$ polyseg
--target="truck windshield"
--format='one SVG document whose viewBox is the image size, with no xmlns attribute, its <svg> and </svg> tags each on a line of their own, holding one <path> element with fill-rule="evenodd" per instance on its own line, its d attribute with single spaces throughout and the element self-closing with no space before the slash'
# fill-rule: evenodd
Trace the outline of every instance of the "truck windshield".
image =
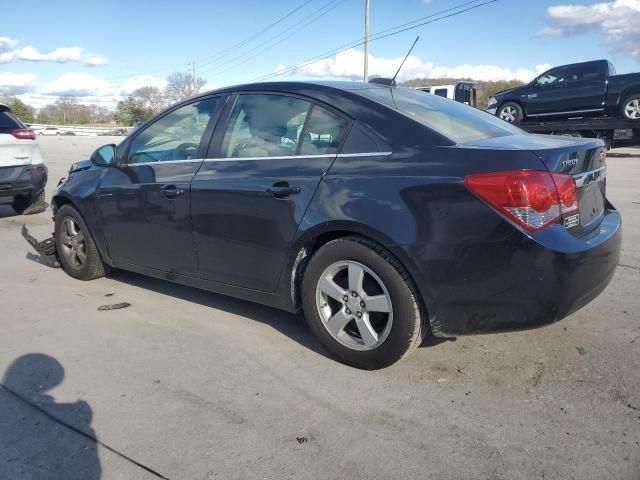
<svg viewBox="0 0 640 480">
<path fill-rule="evenodd" d="M 423 92 L 404 88 L 368 88 L 355 91 L 359 94 L 384 105 L 390 107 L 441 134 L 458 144 L 495 137 L 520 134 L 525 134 L 524 131 L 498 118 L 480 110 L 434 95 L 428 95 Z"/>
</svg>

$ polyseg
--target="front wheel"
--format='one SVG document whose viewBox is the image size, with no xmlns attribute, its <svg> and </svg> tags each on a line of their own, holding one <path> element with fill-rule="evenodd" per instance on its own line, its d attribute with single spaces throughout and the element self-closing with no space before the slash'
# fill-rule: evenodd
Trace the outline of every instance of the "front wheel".
<svg viewBox="0 0 640 480">
<path fill-rule="evenodd" d="M 522 108 L 520 105 L 514 102 L 508 102 L 501 106 L 497 113 L 498 117 L 507 122 L 517 124 L 523 120 L 524 116 Z"/>
<path fill-rule="evenodd" d="M 412 281 L 403 266 L 384 249 L 376 244 L 360 237 L 347 237 L 331 241 L 319 249 L 311 259 L 304 273 L 302 285 L 302 300 L 305 317 L 310 328 L 329 351 L 342 362 L 355 367 L 365 369 L 384 368 L 396 362 L 411 352 L 424 338 L 425 332 L 422 308 Z"/>
<path fill-rule="evenodd" d="M 636 93 L 626 97 L 622 104 L 622 113 L 624 118 L 628 120 L 640 121 L 640 93 Z"/>
<path fill-rule="evenodd" d="M 61 264 L 66 273 L 79 280 L 92 280 L 103 276 L 108 272 L 108 268 L 102 261 L 91 234 L 86 224 L 77 210 L 70 205 L 64 205 L 56 212 L 55 223 L 55 241 L 57 253 Z"/>
</svg>

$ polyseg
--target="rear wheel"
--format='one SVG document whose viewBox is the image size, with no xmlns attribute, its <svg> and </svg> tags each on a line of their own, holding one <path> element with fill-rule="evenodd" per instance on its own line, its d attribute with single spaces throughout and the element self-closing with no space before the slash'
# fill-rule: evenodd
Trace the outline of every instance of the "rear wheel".
<svg viewBox="0 0 640 480">
<path fill-rule="evenodd" d="M 326 348 L 342 362 L 358 368 L 373 369 L 389 366 L 407 355 L 421 342 L 426 331 L 423 324 L 423 314 L 417 294 L 408 273 L 386 250 L 374 243 L 360 237 L 346 237 L 329 242 L 318 250 L 310 261 L 305 271 L 302 286 L 302 301 L 306 320 L 312 330 Z"/>
<path fill-rule="evenodd" d="M 626 97 L 622 104 L 622 114 L 625 119 L 629 120 L 640 121 L 640 93 L 636 93 L 630 95 Z"/>
<path fill-rule="evenodd" d="M 508 102 L 502 105 L 498 111 L 498 117 L 505 121 L 509 123 L 513 123 L 518 124 L 523 120 L 524 116 L 522 108 L 520 105 L 514 102 Z"/>
<path fill-rule="evenodd" d="M 45 194 L 44 190 L 34 197 L 30 196 L 22 197 L 16 197 L 12 203 L 12 206 L 17 213 L 24 215 L 30 215 L 44 212 L 46 209 Z"/>
<path fill-rule="evenodd" d="M 108 271 L 108 267 L 103 263 L 87 226 L 77 210 L 70 205 L 64 205 L 56 212 L 55 225 L 55 238 L 56 248 L 60 262 L 65 272 L 76 279 L 85 280 L 92 280 L 104 276 Z"/>
</svg>

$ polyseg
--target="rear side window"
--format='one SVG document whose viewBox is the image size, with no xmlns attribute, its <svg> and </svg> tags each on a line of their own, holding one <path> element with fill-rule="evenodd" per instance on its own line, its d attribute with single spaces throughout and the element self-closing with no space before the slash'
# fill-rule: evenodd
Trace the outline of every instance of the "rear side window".
<svg viewBox="0 0 640 480">
<path fill-rule="evenodd" d="M 300 153 L 302 155 L 333 154 L 337 152 L 346 129 L 347 124 L 346 120 L 319 106 L 314 106 L 304 132 Z"/>
<path fill-rule="evenodd" d="M 521 130 L 490 114 L 454 101 L 442 98 L 436 95 L 426 95 L 414 90 L 402 88 L 369 88 L 356 91 L 357 93 L 383 104 L 428 127 L 458 144 L 483 139 L 525 133 Z"/>
<path fill-rule="evenodd" d="M 287 96 L 266 94 L 248 94 L 239 96 L 235 105 L 224 136 L 221 153 L 224 158 L 247 158 L 295 156 L 307 114 L 312 105 L 307 101 Z M 315 141 L 319 140 L 316 134 Z"/>
<path fill-rule="evenodd" d="M 0 112 L 0 133 L 8 133 L 14 130 L 26 128 L 24 124 L 9 110 L 2 109 Z"/>
<path fill-rule="evenodd" d="M 592 63 L 588 63 L 584 64 L 579 64 L 569 68 L 567 74 L 567 82 L 569 83 L 581 81 L 598 80 L 601 78 L 600 69 L 600 65 Z"/>
<path fill-rule="evenodd" d="M 435 89 L 434 94 L 442 97 L 447 98 L 448 94 L 448 92 L 446 88 L 443 89 L 441 88 L 437 89 Z"/>
</svg>

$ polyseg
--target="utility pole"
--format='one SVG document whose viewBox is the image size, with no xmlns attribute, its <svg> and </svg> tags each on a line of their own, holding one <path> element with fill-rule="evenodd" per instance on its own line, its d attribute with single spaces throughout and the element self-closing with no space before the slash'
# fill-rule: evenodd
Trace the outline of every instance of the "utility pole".
<svg viewBox="0 0 640 480">
<path fill-rule="evenodd" d="M 368 57 L 369 29 L 369 0 L 365 0 L 365 24 L 364 47 L 364 66 L 363 81 L 366 83 L 368 80 Z"/>
</svg>

